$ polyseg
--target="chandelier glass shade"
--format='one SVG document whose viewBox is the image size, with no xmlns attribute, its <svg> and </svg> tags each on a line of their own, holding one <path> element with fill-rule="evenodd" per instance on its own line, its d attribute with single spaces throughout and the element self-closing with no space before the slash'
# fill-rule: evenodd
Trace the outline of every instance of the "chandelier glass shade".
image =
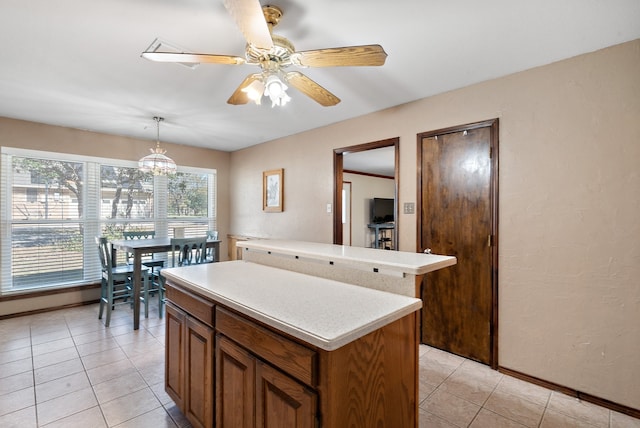
<svg viewBox="0 0 640 428">
<path fill-rule="evenodd" d="M 165 119 L 161 117 L 155 117 L 153 118 L 157 123 L 157 138 L 156 147 L 150 149 L 151 154 L 145 156 L 138 161 L 138 167 L 140 171 L 147 173 L 151 173 L 154 175 L 163 175 L 174 174 L 177 168 L 176 164 L 172 159 L 165 155 L 166 150 L 160 148 L 159 133 L 160 122 Z"/>
</svg>

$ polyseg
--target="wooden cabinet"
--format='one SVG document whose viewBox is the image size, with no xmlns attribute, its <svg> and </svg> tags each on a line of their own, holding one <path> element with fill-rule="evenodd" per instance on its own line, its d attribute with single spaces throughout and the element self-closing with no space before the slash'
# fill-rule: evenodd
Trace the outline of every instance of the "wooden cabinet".
<svg viewBox="0 0 640 428">
<path fill-rule="evenodd" d="M 194 427 L 204 428 L 213 426 L 214 405 L 213 398 L 214 385 L 213 380 L 214 356 L 214 330 L 208 326 L 188 316 L 186 321 L 185 348 L 185 390 L 184 413 Z"/>
<path fill-rule="evenodd" d="M 231 428 L 277 427 L 282 428 L 333 428 L 378 426 L 418 428 L 418 320 L 416 311 L 333 350 L 321 349 L 226 307 L 219 301 L 197 295 L 179 286 L 167 283 L 166 390 L 194 427 L 210 427 Z"/>
<path fill-rule="evenodd" d="M 171 304 L 167 301 L 166 308 L 165 367 L 165 390 L 175 403 L 179 409 L 184 409 L 184 359 L 185 347 L 184 342 L 186 319 L 186 313 Z"/>
<path fill-rule="evenodd" d="M 216 427 L 255 428 L 255 395 L 254 391 L 255 385 L 255 359 L 251 354 L 224 337 L 218 336 L 216 342 Z"/>
<path fill-rule="evenodd" d="M 276 427 L 309 428 L 316 427 L 317 415 L 317 394 L 264 362 L 256 361 L 256 398 L 255 402 L 256 412 L 256 427 Z"/>
<path fill-rule="evenodd" d="M 168 286 L 167 291 L 167 300 L 166 309 L 166 333 L 165 390 L 194 427 L 203 428 L 213 428 L 214 410 L 214 354 L 213 303 L 185 291 L 178 291 Z M 199 314 L 198 319 L 193 314 Z"/>
<path fill-rule="evenodd" d="M 309 387 L 292 377 L 291 372 L 286 374 L 259 358 L 258 355 L 273 361 L 280 361 L 279 368 L 293 371 L 310 382 L 312 381 L 311 365 L 315 352 L 276 334 L 221 308 L 217 308 L 216 319 L 219 333 L 216 337 L 216 401 L 217 427 L 222 428 L 286 427 L 297 428 L 312 428 L 316 426 L 317 412 L 317 394 Z M 251 352 L 239 345 L 250 345 Z M 309 370 L 305 370 L 305 360 L 307 363 Z"/>
</svg>

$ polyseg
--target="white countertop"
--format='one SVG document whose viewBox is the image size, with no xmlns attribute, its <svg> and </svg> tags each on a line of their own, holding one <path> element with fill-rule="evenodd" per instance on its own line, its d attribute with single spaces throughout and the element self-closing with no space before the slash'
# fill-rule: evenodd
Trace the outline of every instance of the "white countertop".
<svg viewBox="0 0 640 428">
<path fill-rule="evenodd" d="M 422 304 L 420 299 L 380 291 L 244 261 L 233 261 L 176 268 L 163 269 L 161 274 L 171 281 L 196 292 L 250 317 L 327 351 L 334 350 L 421 308 Z"/>
<path fill-rule="evenodd" d="M 236 246 L 253 250 L 264 251 L 272 253 L 337 263 L 344 266 L 349 265 L 360 268 L 365 267 L 371 270 L 375 269 L 400 272 L 405 274 L 420 275 L 449 266 L 456 265 L 457 259 L 452 256 L 395 251 L 310 242 L 283 240 L 260 240 L 239 241 Z"/>
</svg>

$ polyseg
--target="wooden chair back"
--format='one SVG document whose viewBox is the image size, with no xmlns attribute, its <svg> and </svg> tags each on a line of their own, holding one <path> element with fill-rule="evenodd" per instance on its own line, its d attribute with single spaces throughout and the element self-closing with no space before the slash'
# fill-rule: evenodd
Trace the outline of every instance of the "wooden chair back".
<svg viewBox="0 0 640 428">
<path fill-rule="evenodd" d="M 207 263 L 207 256 L 206 252 L 207 242 L 207 236 L 201 236 L 203 237 L 181 238 L 171 238 L 172 267 L 176 267 Z"/>
<path fill-rule="evenodd" d="M 151 239 L 155 238 L 155 230 L 149 231 L 127 231 L 123 232 L 123 239 L 127 240 L 146 239 Z M 127 264 L 131 264 L 133 261 L 133 254 L 128 252 L 126 254 L 126 260 Z M 150 253 L 148 254 L 143 254 L 141 255 L 144 260 L 152 260 L 154 257 L 154 255 Z"/>
<path fill-rule="evenodd" d="M 97 245 L 102 268 L 102 272 L 111 276 L 112 265 L 112 254 L 106 237 L 101 237 L 99 236 L 94 238 Z"/>
</svg>

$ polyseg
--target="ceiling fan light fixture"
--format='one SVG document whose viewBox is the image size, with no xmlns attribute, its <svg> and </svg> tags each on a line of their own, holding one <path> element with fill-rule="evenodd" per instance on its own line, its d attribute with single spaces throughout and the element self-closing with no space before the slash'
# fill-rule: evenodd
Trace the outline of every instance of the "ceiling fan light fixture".
<svg viewBox="0 0 640 428">
<path fill-rule="evenodd" d="M 264 95 L 270 98 L 272 102 L 272 107 L 277 106 L 283 106 L 287 104 L 291 99 L 285 91 L 289 88 L 276 74 L 272 74 L 267 77 L 265 85 Z"/>
<path fill-rule="evenodd" d="M 138 161 L 138 167 L 140 171 L 147 173 L 151 172 L 154 175 L 165 175 L 174 174 L 177 169 L 176 163 L 172 159 L 165 155 L 166 150 L 160 148 L 159 131 L 160 122 L 165 120 L 161 117 L 155 117 L 153 118 L 157 123 L 157 136 L 156 147 L 150 149 L 151 154 L 145 156 Z"/>
<path fill-rule="evenodd" d="M 261 105 L 261 99 L 265 91 L 265 84 L 260 80 L 256 78 L 251 84 L 241 90 L 245 92 L 250 100 L 255 102 L 257 105 Z"/>
</svg>

